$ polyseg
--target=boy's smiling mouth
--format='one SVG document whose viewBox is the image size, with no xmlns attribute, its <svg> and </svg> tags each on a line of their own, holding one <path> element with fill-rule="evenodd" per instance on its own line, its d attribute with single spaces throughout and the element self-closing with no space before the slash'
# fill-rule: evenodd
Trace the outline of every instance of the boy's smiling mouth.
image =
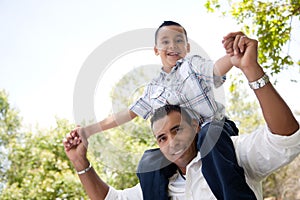
<svg viewBox="0 0 300 200">
<path fill-rule="evenodd" d="M 167 55 L 170 56 L 179 56 L 181 54 L 177 52 L 168 52 Z"/>
</svg>

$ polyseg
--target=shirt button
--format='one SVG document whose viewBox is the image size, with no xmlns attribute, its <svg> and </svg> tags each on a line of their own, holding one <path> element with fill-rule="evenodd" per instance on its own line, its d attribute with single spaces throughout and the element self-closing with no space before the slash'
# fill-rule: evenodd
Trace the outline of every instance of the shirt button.
<svg viewBox="0 0 300 200">
<path fill-rule="evenodd" d="M 165 79 L 168 81 L 170 81 L 170 78 Z"/>
</svg>

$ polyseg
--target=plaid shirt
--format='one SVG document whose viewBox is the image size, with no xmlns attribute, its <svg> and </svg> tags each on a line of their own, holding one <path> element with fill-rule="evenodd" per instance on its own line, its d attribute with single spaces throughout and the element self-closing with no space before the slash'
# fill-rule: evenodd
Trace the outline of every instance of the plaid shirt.
<svg viewBox="0 0 300 200">
<path fill-rule="evenodd" d="M 152 115 L 156 109 L 167 104 L 179 105 L 186 108 L 190 111 L 191 116 L 193 116 L 201 122 L 208 122 L 214 119 L 221 119 L 224 115 L 224 106 L 221 104 L 215 101 L 212 87 L 218 87 L 223 84 L 225 80 L 225 76 L 219 77 L 213 75 L 213 69 L 214 63 L 210 60 L 206 60 L 199 56 L 191 56 L 177 61 L 176 66 L 172 68 L 171 72 L 167 73 L 162 70 L 158 77 L 153 79 L 147 86 L 142 96 L 134 103 L 130 106 L 130 110 L 145 119 Z"/>
</svg>

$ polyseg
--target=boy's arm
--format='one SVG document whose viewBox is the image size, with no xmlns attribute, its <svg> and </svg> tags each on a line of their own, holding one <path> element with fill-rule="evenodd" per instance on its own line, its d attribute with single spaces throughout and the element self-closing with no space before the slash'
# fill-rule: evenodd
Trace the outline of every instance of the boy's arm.
<svg viewBox="0 0 300 200">
<path fill-rule="evenodd" d="M 224 37 L 222 42 L 224 49 L 225 47 L 226 55 L 222 57 L 215 62 L 214 69 L 214 75 L 219 76 L 224 76 L 233 66 L 231 59 L 231 55 L 232 57 L 234 54 L 233 43 L 234 45 L 235 38 L 238 34 L 240 36 L 244 36 L 243 32 L 235 32 L 228 36 Z"/>
<path fill-rule="evenodd" d="M 116 127 L 130 121 L 136 117 L 137 115 L 132 111 L 128 109 L 128 110 L 121 111 L 115 114 L 109 116 L 103 120 L 99 122 L 89 125 L 85 127 L 79 127 L 79 126 L 71 131 L 70 134 L 73 137 L 67 141 L 70 143 L 66 147 L 69 151 L 73 146 L 77 145 L 82 142 L 83 142 L 86 147 L 88 143 L 87 140 L 91 135 Z"/>
<path fill-rule="evenodd" d="M 214 75 L 218 76 L 222 76 L 226 74 L 233 66 L 231 62 L 230 56 L 228 55 L 226 55 L 222 57 L 215 62 L 213 71 Z"/>
<path fill-rule="evenodd" d="M 137 115 L 132 111 L 128 109 L 129 110 L 124 110 L 117 113 L 109 116 L 103 120 L 99 122 L 89 125 L 83 128 L 86 138 L 87 138 L 96 133 L 110 129 L 118 126 L 130 121 L 136 117 Z"/>
</svg>

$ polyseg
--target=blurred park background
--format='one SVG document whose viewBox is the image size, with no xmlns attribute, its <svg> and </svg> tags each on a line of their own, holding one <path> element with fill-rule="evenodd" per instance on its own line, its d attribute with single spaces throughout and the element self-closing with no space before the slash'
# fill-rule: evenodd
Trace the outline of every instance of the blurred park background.
<svg viewBox="0 0 300 200">
<path fill-rule="evenodd" d="M 140 28 L 156 28 L 165 20 L 175 20 L 187 29 L 188 35 L 205 49 L 211 59 L 215 60 L 224 54 L 221 43 L 222 37 L 231 31 L 241 30 L 249 36 L 259 40 L 259 61 L 269 75 L 276 88 L 291 108 L 298 120 L 300 120 L 300 55 L 300 0 L 273 0 L 251 1 L 233 0 L 162 1 L 156 0 L 145 2 L 135 0 L 123 1 L 114 0 L 105 2 L 93 0 L 83 1 L 38 1 L 30 0 L 21 2 L 17 1 L 0 0 L 0 92 L 0 199 L 88 199 L 75 172 L 64 153 L 62 139 L 75 125 L 73 117 L 73 94 L 76 78 L 84 61 L 93 50 L 102 43 L 117 34 Z M 137 119 L 118 128 L 95 135 L 90 140 L 89 157 L 94 167 L 105 181 L 113 186 L 120 189 L 135 185 L 138 181 L 135 175 L 135 171 L 138 160 L 145 149 L 156 147 L 147 121 Z M 149 60 L 125 57 L 121 63 L 116 62 L 111 66 L 118 70 L 107 74 L 108 79 L 117 79 L 105 84 L 99 83 L 95 102 L 96 122 L 112 112 L 112 104 L 119 104 L 120 108 L 128 106 L 141 93 L 143 88 L 139 88 L 129 97 L 125 91 L 137 82 L 150 80 L 149 73 L 141 65 L 158 62 L 153 52 L 146 52 L 146 56 Z M 238 125 L 241 134 L 248 133 L 263 125 L 262 116 L 252 91 L 238 69 L 233 69 L 228 74 L 228 78 L 224 88 L 226 99 L 226 112 Z M 276 200 L 293 200 L 300 199 L 300 157 L 297 157 L 292 163 L 269 176 L 263 183 L 265 198 Z M 128 68 L 117 77 L 120 68 Z M 137 76 L 127 76 L 132 69 Z"/>
</svg>

